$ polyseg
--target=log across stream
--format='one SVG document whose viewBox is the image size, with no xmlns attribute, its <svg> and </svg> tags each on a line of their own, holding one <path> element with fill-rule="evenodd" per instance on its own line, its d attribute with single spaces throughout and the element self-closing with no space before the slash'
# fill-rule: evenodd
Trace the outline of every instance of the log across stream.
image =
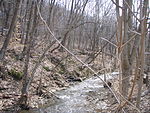
<svg viewBox="0 0 150 113">
<path fill-rule="evenodd" d="M 97 77 L 92 77 L 90 78 L 67 89 L 55 92 L 56 96 L 60 98 L 60 100 L 57 100 L 57 102 L 53 104 L 46 107 L 34 110 L 25 111 L 21 111 L 18 113 L 97 113 L 101 112 L 105 113 L 104 111 L 109 107 L 107 106 L 108 100 L 108 93 L 109 91 L 107 89 L 103 88 L 103 84 L 101 80 Z M 107 75 L 107 79 L 111 79 L 112 78 L 119 73 L 115 72 Z M 101 75 L 102 79 L 104 75 Z"/>
</svg>

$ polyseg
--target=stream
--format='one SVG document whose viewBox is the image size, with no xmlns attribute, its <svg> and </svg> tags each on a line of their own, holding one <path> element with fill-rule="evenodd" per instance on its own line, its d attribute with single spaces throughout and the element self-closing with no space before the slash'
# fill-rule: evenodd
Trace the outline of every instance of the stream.
<svg viewBox="0 0 150 113">
<path fill-rule="evenodd" d="M 35 109 L 36 110 L 23 111 L 18 112 L 20 113 L 107 113 L 104 111 L 108 108 L 107 104 L 108 100 L 108 92 L 110 93 L 108 90 L 108 89 L 103 88 L 103 84 L 101 80 L 98 77 L 94 76 L 84 81 L 64 90 L 58 91 L 55 92 L 56 96 L 60 98 L 57 102 L 45 108 Z M 119 73 L 115 72 L 114 72 L 110 74 L 105 75 L 107 76 L 107 79 L 110 79 Z M 101 75 L 102 78 L 104 78 L 104 75 Z"/>
</svg>

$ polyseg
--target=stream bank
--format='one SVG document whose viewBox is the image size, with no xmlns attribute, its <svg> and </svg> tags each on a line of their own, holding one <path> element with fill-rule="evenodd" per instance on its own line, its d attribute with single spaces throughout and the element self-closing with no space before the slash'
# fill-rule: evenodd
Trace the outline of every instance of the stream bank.
<svg viewBox="0 0 150 113">
<path fill-rule="evenodd" d="M 104 88 L 103 85 L 102 81 L 98 77 L 94 76 L 90 78 L 83 81 L 82 82 L 74 83 L 74 85 L 69 87 L 68 88 L 57 91 L 55 91 L 53 97 L 50 98 L 49 101 L 46 102 L 38 108 L 28 110 L 16 111 L 1 111 L 0 113 L 119 113 L 115 111 L 118 105 L 114 97 L 107 88 Z M 141 113 L 150 113 L 150 101 L 149 103 L 150 98 L 150 94 L 143 96 L 142 98 L 141 103 Z M 109 81 L 113 81 L 117 76 L 119 74 L 116 72 L 109 74 L 106 75 L 109 80 Z M 137 113 L 130 105 L 128 110 L 127 111 L 127 113 Z M 104 74 L 99 77 L 103 78 L 104 78 Z M 133 100 L 132 103 L 135 103 L 135 100 Z"/>
<path fill-rule="evenodd" d="M 106 113 L 106 111 L 108 112 L 109 105 L 115 103 L 116 103 L 115 100 L 108 90 L 103 87 L 103 83 L 101 81 L 98 77 L 94 76 L 82 82 L 70 87 L 71 88 L 65 89 L 67 90 L 56 91 L 55 94 L 59 99 L 58 102 L 56 99 L 56 103 L 53 104 L 47 107 L 44 107 L 40 109 L 25 111 L 21 111 L 18 113 L 97 113 L 101 112 Z M 118 73 L 113 73 L 109 76 L 106 76 L 110 79 Z M 103 75 L 100 76 L 103 78 Z M 108 98 L 109 96 L 109 100 Z"/>
</svg>

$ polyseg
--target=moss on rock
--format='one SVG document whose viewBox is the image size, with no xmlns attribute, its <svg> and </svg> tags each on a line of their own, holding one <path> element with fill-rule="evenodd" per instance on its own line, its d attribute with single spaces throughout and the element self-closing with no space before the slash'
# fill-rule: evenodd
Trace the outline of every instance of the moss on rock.
<svg viewBox="0 0 150 113">
<path fill-rule="evenodd" d="M 12 69 L 8 71 L 8 74 L 13 77 L 13 78 L 17 80 L 21 80 L 23 76 L 23 72 L 17 71 L 16 69 Z"/>
</svg>

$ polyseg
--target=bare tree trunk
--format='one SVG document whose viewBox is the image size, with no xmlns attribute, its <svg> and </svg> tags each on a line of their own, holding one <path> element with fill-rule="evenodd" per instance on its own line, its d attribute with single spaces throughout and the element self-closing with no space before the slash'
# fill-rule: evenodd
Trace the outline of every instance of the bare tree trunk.
<svg viewBox="0 0 150 113">
<path fill-rule="evenodd" d="M 26 43 L 25 54 L 26 54 L 25 61 L 24 71 L 23 82 L 23 87 L 21 93 L 22 91 L 21 99 L 20 97 L 19 103 L 23 109 L 26 109 L 28 105 L 27 106 L 28 94 L 28 89 L 29 85 L 28 84 L 29 80 L 28 73 L 29 62 L 30 54 L 31 45 L 32 45 L 33 34 L 35 27 L 36 26 L 32 26 L 32 30 L 30 31 L 31 23 L 30 25 L 31 17 L 33 12 L 33 8 L 34 2 L 32 2 L 32 5 L 31 5 L 29 18 L 28 27 L 27 27 L 30 32 L 29 36 L 30 36 L 30 40 L 28 37 L 28 39 Z M 35 23 L 35 20 L 34 21 Z"/>
<path fill-rule="evenodd" d="M 15 26 L 17 18 L 17 14 L 19 9 L 19 7 L 21 0 L 16 0 L 16 5 L 14 13 L 12 20 L 11 25 L 9 29 L 8 34 L 7 33 L 6 38 L 2 47 L 0 51 L 0 60 L 2 60 L 2 62 L 5 56 L 6 51 L 10 40 L 12 36 L 13 30 Z"/>
<path fill-rule="evenodd" d="M 143 83 L 144 69 L 144 65 L 145 61 L 144 63 L 145 55 L 145 42 L 146 32 L 146 28 L 147 18 L 146 20 L 147 15 L 148 1 L 149 0 L 144 0 L 143 7 L 142 9 L 141 7 L 141 20 L 142 18 L 141 25 L 141 35 L 140 46 L 140 50 L 139 59 L 138 59 L 140 64 L 139 66 L 140 70 L 138 78 L 138 88 L 137 101 L 136 105 L 138 109 L 140 106 L 141 96 L 141 92 Z M 144 16 L 144 20 L 143 18 Z M 142 6 L 142 3 L 141 4 Z"/>
<path fill-rule="evenodd" d="M 127 97 L 129 85 L 129 79 L 130 71 L 129 56 L 129 49 L 128 51 L 129 44 L 128 44 L 123 48 L 121 57 L 122 65 L 121 63 L 122 67 L 121 65 L 122 69 L 122 95 L 125 97 Z M 128 32 L 129 26 L 129 16 L 127 10 L 128 9 L 126 3 L 128 3 L 128 0 L 125 0 L 123 4 L 124 5 L 123 8 L 124 6 L 123 13 L 123 30 L 122 28 L 123 32 L 123 43 L 125 43 L 129 38 Z"/>
<path fill-rule="evenodd" d="M 25 15 L 22 15 L 25 17 L 23 18 L 22 19 L 23 24 L 22 22 L 22 28 L 21 41 L 20 43 L 23 44 L 25 39 L 25 32 L 27 28 L 26 25 L 28 12 L 29 10 L 29 0 L 24 0 L 26 1 L 25 8 L 26 9 L 21 9 L 21 13 L 25 12 Z M 23 2 L 22 5 L 24 5 Z M 22 8 L 23 8 L 23 7 L 22 6 Z"/>
<path fill-rule="evenodd" d="M 32 14 L 31 12 L 32 10 L 31 8 L 30 11 L 28 19 L 27 27 L 26 32 L 26 36 L 24 46 L 22 53 L 23 54 L 21 54 L 19 59 L 23 59 L 25 56 L 27 51 L 27 47 L 29 38 L 29 33 L 31 25 L 31 20 L 32 16 L 31 18 Z M 27 5 L 30 5 L 29 2 L 29 0 L 27 1 Z M 26 15 L 27 17 L 28 11 L 28 10 L 27 8 Z M 31 6 L 31 7 L 32 7 L 33 6 Z M 22 38 L 23 38 L 23 37 L 22 36 Z"/>
</svg>

